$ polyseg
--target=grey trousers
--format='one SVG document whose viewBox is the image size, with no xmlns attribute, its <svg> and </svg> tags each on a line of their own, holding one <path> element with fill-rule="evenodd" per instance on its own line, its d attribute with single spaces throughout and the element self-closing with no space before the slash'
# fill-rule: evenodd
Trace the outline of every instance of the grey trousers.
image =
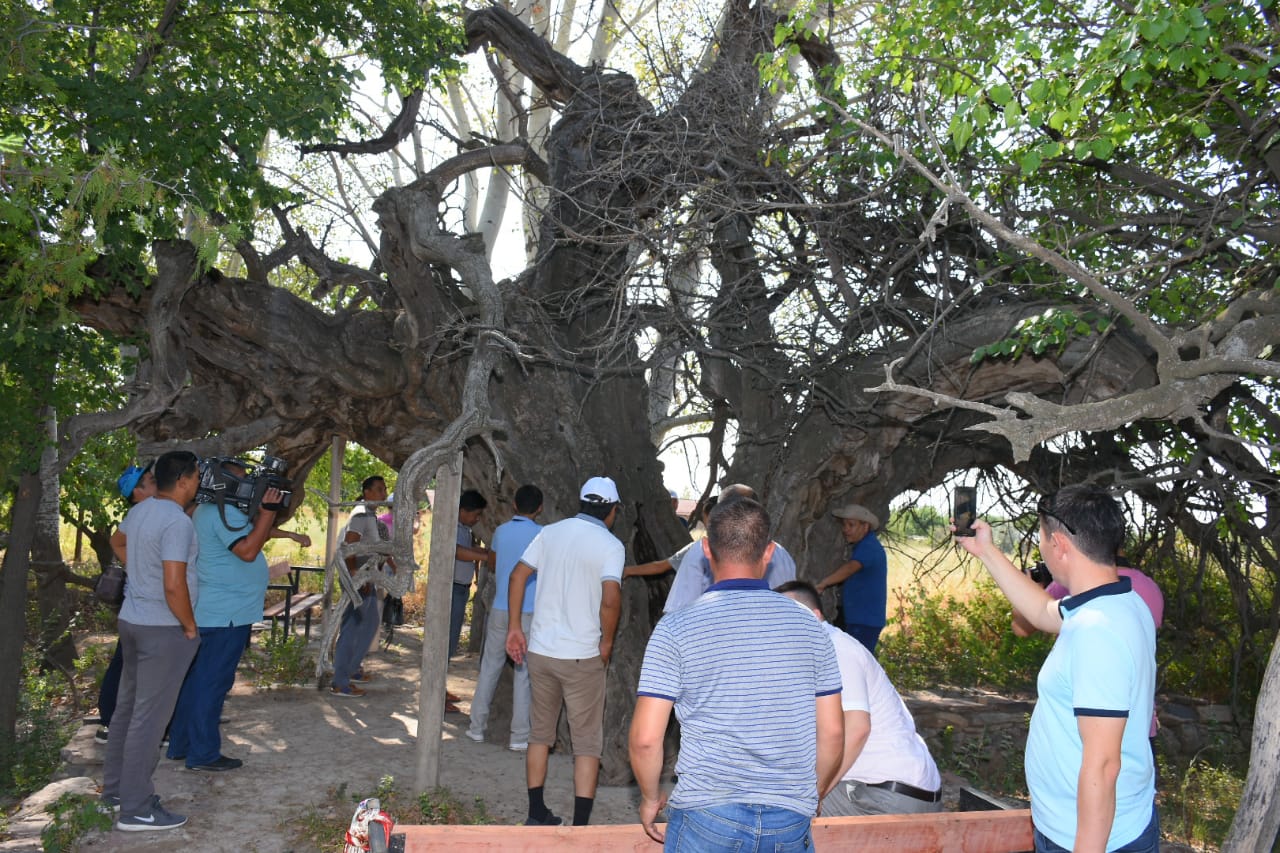
<svg viewBox="0 0 1280 853">
<path fill-rule="evenodd" d="M 477 682 L 470 713 L 470 733 L 484 736 L 493 696 L 507 660 L 505 644 L 510 616 L 506 610 L 491 610 L 487 616 L 485 637 Z M 528 743 L 530 731 L 530 682 L 527 664 L 513 666 L 513 701 L 509 744 Z M 521 625 L 527 636 L 531 623 L 532 613 L 521 613 Z"/>
<path fill-rule="evenodd" d="M 155 791 L 152 777 L 159 758 L 159 747 L 166 726 L 171 718 L 184 677 L 200 644 L 199 637 L 188 639 L 180 626 L 137 625 L 119 619 L 118 624 L 123 666 L 118 698 L 106 749 L 103 796 L 119 796 L 122 817 L 149 813 Z"/>
<path fill-rule="evenodd" d="M 824 817 L 873 815 L 888 814 L 910 814 L 942 812 L 943 802 L 930 803 L 902 794 L 879 788 L 871 787 L 859 781 L 841 780 L 822 801 L 820 814 Z"/>
</svg>

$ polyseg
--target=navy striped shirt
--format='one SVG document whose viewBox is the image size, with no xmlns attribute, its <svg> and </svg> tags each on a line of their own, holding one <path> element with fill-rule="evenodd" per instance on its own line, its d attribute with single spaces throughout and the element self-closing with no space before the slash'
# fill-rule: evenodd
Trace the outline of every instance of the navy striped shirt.
<svg viewBox="0 0 1280 853">
<path fill-rule="evenodd" d="M 672 701 L 683 731 L 676 771 L 679 779 L 669 801 L 674 808 L 701 808 L 732 803 L 767 805 L 813 816 L 817 805 L 816 752 L 816 697 L 841 692 L 841 676 L 831 643 L 814 614 L 796 602 L 770 590 L 763 581 L 731 580 L 714 585 L 691 606 L 665 616 L 655 628 L 647 646 L 637 694 Z"/>
</svg>

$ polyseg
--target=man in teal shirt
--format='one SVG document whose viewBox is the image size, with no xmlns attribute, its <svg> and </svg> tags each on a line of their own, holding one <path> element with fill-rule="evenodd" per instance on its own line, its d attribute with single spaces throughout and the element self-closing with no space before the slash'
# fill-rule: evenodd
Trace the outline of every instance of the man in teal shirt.
<svg viewBox="0 0 1280 853">
<path fill-rule="evenodd" d="M 268 567 L 262 549 L 269 537 L 288 537 L 306 547 L 311 544 L 308 536 L 275 529 L 276 508 L 282 493 L 272 487 L 264 492 L 263 503 L 252 519 L 232 504 L 201 503 L 192 517 L 200 550 L 196 565 L 201 594 L 194 612 L 202 643 L 181 688 L 170 731 L 169 759 L 185 760 L 186 768 L 201 771 L 223 771 L 239 768 L 243 761 L 222 755 L 219 722 L 226 695 L 234 684 L 236 669 L 249 639 L 252 624 L 263 619 L 265 593 L 268 583 Z M 230 460 L 221 462 L 223 472 L 243 479 L 246 468 Z"/>
</svg>

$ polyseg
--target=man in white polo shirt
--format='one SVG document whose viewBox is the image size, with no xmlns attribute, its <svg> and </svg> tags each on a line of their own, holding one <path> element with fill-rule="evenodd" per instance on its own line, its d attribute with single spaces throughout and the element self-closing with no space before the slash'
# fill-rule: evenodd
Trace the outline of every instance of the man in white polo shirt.
<svg viewBox="0 0 1280 853">
<path fill-rule="evenodd" d="M 620 584 L 625 560 L 625 546 L 610 532 L 619 512 L 619 498 L 615 483 L 608 477 L 592 477 L 581 487 L 579 514 L 544 528 L 529 545 L 510 576 L 507 613 L 522 612 L 526 581 L 537 572 L 534 612 L 528 640 L 519 620 L 509 620 L 506 650 L 517 665 L 527 660 L 532 690 L 531 731 L 526 759 L 529 811 L 526 825 L 557 825 L 563 821 L 547 809 L 543 795 L 549 751 L 556 741 L 556 726 L 562 703 L 566 709 L 574 757 L 574 825 L 587 825 L 594 802 L 602 748 L 606 671 L 621 610 Z"/>
<path fill-rule="evenodd" d="M 824 620 L 818 590 L 809 582 L 791 581 L 775 589 L 814 613 L 831 641 L 841 673 L 844 720 L 844 749 L 837 783 L 822 799 L 822 814 L 826 817 L 942 812 L 941 777 L 924 741 L 918 734 L 912 716 L 877 660 L 859 641 Z"/>
</svg>

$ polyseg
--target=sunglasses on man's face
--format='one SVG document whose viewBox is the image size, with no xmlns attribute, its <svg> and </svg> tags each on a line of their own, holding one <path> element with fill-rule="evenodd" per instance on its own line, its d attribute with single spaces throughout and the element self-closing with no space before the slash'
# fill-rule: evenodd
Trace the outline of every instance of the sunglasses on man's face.
<svg viewBox="0 0 1280 853">
<path fill-rule="evenodd" d="M 1071 524 L 1070 524 L 1054 511 L 1056 493 L 1042 496 L 1037 505 L 1037 513 L 1042 516 L 1052 518 L 1062 525 L 1072 536 L 1076 535 L 1076 532 Z"/>
</svg>

